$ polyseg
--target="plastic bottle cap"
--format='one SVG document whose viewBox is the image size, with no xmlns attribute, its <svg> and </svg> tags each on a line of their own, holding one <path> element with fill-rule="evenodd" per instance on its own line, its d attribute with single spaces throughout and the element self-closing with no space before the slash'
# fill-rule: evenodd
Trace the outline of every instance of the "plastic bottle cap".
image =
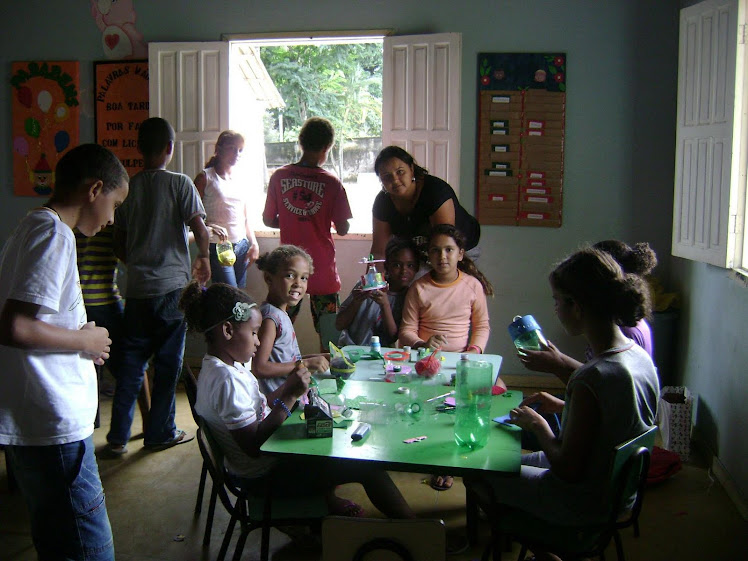
<svg viewBox="0 0 748 561">
<path fill-rule="evenodd" d="M 460 360 L 469 360 L 469 357 L 468 353 L 462 353 L 460 356 Z"/>
</svg>

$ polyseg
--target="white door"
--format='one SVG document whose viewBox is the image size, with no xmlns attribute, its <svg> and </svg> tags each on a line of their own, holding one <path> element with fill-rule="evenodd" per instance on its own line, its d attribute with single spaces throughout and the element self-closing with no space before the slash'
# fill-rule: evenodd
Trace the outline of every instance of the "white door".
<svg viewBox="0 0 748 561">
<path fill-rule="evenodd" d="M 149 43 L 149 83 L 150 115 L 167 119 L 175 130 L 175 154 L 168 168 L 194 178 L 214 151 L 215 142 L 220 132 L 229 128 L 229 44 L 225 42 L 203 43 Z"/>
<path fill-rule="evenodd" d="M 745 45 L 738 35 L 738 0 L 709 0 L 681 10 L 678 85 L 676 157 L 672 251 L 674 255 L 726 267 L 733 267 L 739 189 L 731 184 L 740 180 L 741 147 L 739 126 L 734 126 L 735 115 L 741 113 L 742 95 L 736 99 L 736 78 L 742 86 L 742 67 L 736 66 L 736 53 L 744 51 Z"/>
<path fill-rule="evenodd" d="M 428 169 L 430 173 L 447 181 L 459 196 L 460 167 L 461 49 L 461 35 L 456 33 L 385 37 L 383 52 L 383 116 L 382 136 L 383 146 L 399 145 L 410 153 L 420 165 Z"/>
</svg>

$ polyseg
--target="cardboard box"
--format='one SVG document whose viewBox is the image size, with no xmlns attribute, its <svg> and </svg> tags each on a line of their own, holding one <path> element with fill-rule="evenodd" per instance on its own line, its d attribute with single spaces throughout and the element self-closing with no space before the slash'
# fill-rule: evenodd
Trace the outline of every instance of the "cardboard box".
<svg viewBox="0 0 748 561">
<path fill-rule="evenodd" d="M 318 392 L 314 389 L 310 389 L 308 393 L 309 401 L 304 408 L 304 413 L 306 424 L 306 433 L 308 438 L 321 438 L 332 437 L 333 431 L 333 418 L 330 405 L 319 396 Z"/>
</svg>

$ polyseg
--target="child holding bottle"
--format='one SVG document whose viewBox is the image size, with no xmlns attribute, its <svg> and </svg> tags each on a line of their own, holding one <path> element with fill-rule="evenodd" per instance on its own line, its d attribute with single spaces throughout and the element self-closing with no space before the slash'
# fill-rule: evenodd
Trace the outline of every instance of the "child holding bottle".
<svg viewBox="0 0 748 561">
<path fill-rule="evenodd" d="M 656 254 L 646 242 L 637 243 L 632 246 L 618 240 L 606 240 L 595 243 L 593 247 L 610 255 L 626 274 L 632 274 L 644 278 L 649 275 L 657 264 Z M 525 350 L 518 353 L 518 358 L 528 370 L 551 373 L 555 375 L 565 384 L 576 369 L 582 366 L 581 362 L 561 352 L 551 341 L 546 345 L 541 344 L 541 351 Z M 620 325 L 622 333 L 641 347 L 653 358 L 653 340 L 651 327 L 643 316 L 634 326 Z M 591 352 L 588 348 L 585 359 L 591 358 Z"/>
<path fill-rule="evenodd" d="M 658 377 L 653 362 L 645 350 L 622 333 L 620 325 L 633 326 L 649 313 L 650 305 L 649 288 L 640 276 L 625 273 L 609 253 L 592 248 L 585 248 L 570 256 L 555 267 L 549 278 L 557 317 L 568 335 L 584 336 L 592 352 L 592 358 L 574 372 L 568 382 L 563 400 L 542 392 L 531 395 L 509 413 L 511 422 L 534 434 L 541 445 L 541 451 L 523 455 L 519 478 L 498 478 L 489 476 L 465 479 L 466 486 L 482 493 L 486 490 L 481 482 L 488 483 L 494 500 L 503 505 L 520 509 L 550 523 L 572 525 L 603 523 L 608 518 L 610 505 L 600 497 L 607 497 L 611 452 L 614 446 L 640 435 L 654 425 L 659 393 Z M 561 436 L 555 435 L 543 417 L 544 413 L 561 413 Z M 533 551 L 538 559 L 559 559 L 550 552 Z"/>
<path fill-rule="evenodd" d="M 335 486 L 350 482 L 360 482 L 375 506 L 389 518 L 414 518 L 413 513 L 386 471 L 373 465 L 358 464 L 354 467 L 349 462 L 307 459 L 278 461 L 274 458 L 260 455 L 260 447 L 289 416 L 299 398 L 307 392 L 310 381 L 310 372 L 303 364 L 295 364 L 284 380 L 274 392 L 264 394 L 246 364 L 254 357 L 260 343 L 258 339 L 262 317 L 256 305 L 245 292 L 223 283 L 215 283 L 206 289 L 193 281 L 183 291 L 179 304 L 184 313 L 189 329 L 205 334 L 207 349 L 198 378 L 195 410 L 201 416 L 224 455 L 227 470 L 242 489 L 261 491 L 269 484 L 277 488 L 274 496 L 297 496 L 317 493 L 324 494 L 331 514 L 347 516 L 363 516 L 363 509 L 355 503 L 335 495 Z"/>
<path fill-rule="evenodd" d="M 232 171 L 239 159 L 244 147 L 244 139 L 242 135 L 232 130 L 225 130 L 219 135 L 215 147 L 215 153 L 205 165 L 205 169 L 196 176 L 195 185 L 202 199 L 207 217 L 206 224 L 210 231 L 210 254 L 212 277 L 212 282 L 224 282 L 233 286 L 244 287 L 246 279 L 246 269 L 259 257 L 259 246 L 248 216 L 246 186 L 234 181 Z M 228 242 L 232 244 L 235 261 L 231 263 L 219 260 L 215 246 L 220 242 Z"/>
<path fill-rule="evenodd" d="M 445 351 L 479 353 L 484 351 L 490 332 L 489 318 L 486 296 L 493 296 L 493 289 L 489 281 L 477 268 L 470 258 L 465 255 L 465 238 L 454 225 L 440 224 L 432 228 L 428 245 L 428 254 L 431 271 L 414 282 L 410 288 L 405 299 L 399 336 L 400 344 L 416 348 L 425 347 L 433 349 L 440 348 Z"/>
<path fill-rule="evenodd" d="M 406 294 L 419 268 L 418 248 L 411 240 L 400 238 L 393 238 L 387 245 L 385 252 L 385 278 L 389 286 L 383 289 L 363 291 L 361 281 L 357 282 L 348 298 L 343 302 L 336 318 L 336 328 L 341 331 L 339 342 L 340 346 L 349 345 L 369 345 L 372 335 L 379 336 L 382 346 L 389 347 L 395 346 L 398 336 L 398 330 L 401 322 L 403 306 Z"/>
<path fill-rule="evenodd" d="M 260 347 L 253 362 L 253 373 L 259 380 L 263 393 L 270 394 L 282 386 L 287 376 L 297 368 L 297 362 L 301 361 L 304 367 L 313 372 L 323 372 L 329 369 L 328 357 L 323 354 L 301 355 L 293 324 L 288 314 L 288 309 L 299 304 L 306 293 L 309 278 L 313 271 L 312 259 L 306 251 L 299 247 L 291 245 L 282 245 L 272 251 L 261 256 L 257 262 L 268 288 L 267 300 L 261 305 L 262 323 L 259 331 Z"/>
</svg>

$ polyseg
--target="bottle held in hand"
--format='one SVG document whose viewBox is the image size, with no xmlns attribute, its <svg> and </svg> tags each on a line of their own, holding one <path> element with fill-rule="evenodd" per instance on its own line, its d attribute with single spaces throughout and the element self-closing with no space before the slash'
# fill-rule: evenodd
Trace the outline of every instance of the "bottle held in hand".
<svg viewBox="0 0 748 561">
<path fill-rule="evenodd" d="M 515 345 L 518 350 L 532 350 L 537 351 L 542 350 L 541 344 L 547 346 L 547 342 L 539 325 L 532 315 L 518 316 L 513 317 L 513 321 L 508 327 L 509 333 Z"/>
<path fill-rule="evenodd" d="M 216 244 L 216 251 L 218 260 L 221 265 L 226 266 L 233 266 L 236 260 L 236 256 L 234 252 L 232 243 L 228 242 L 221 242 Z"/>
</svg>

